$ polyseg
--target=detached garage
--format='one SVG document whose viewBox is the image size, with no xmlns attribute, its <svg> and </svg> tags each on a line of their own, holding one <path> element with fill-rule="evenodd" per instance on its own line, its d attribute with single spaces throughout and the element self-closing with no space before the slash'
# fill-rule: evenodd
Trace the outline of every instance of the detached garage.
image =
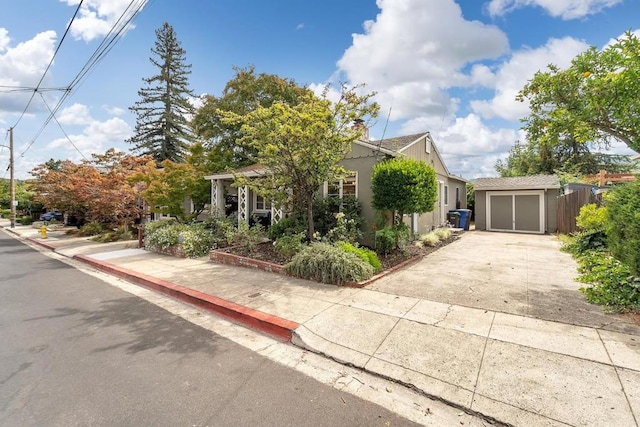
<svg viewBox="0 0 640 427">
<path fill-rule="evenodd" d="M 557 199 L 560 189 L 560 184 L 557 175 L 537 175 L 535 176 L 499 178 L 481 178 L 477 179 L 474 186 L 475 192 L 475 222 L 477 230 L 530 233 L 543 234 L 557 232 Z"/>
</svg>

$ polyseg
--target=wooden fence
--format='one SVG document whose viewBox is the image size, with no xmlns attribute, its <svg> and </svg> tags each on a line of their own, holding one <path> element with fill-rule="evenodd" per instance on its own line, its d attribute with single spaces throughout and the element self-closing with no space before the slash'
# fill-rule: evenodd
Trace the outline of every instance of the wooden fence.
<svg viewBox="0 0 640 427">
<path fill-rule="evenodd" d="M 562 196 L 559 196 L 557 200 L 557 218 L 558 232 L 566 234 L 577 232 L 576 218 L 579 214 L 581 206 L 592 203 L 600 204 L 602 200 L 602 194 L 594 195 L 591 190 L 592 189 L 584 188 Z"/>
</svg>

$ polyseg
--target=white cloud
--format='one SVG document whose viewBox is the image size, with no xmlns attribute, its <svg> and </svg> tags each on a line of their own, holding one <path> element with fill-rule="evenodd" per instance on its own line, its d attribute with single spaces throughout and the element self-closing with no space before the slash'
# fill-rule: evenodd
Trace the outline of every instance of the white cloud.
<svg viewBox="0 0 640 427">
<path fill-rule="evenodd" d="M 298 31 L 304 29 L 305 25 L 304 23 L 301 23 L 297 25 L 295 29 L 297 30 L 295 31 Z"/>
<path fill-rule="evenodd" d="M 124 114 L 125 112 L 125 110 L 123 108 L 115 107 L 104 106 L 104 109 L 111 115 L 116 116 L 120 116 Z"/>
<path fill-rule="evenodd" d="M 565 20 L 580 18 L 590 15 L 596 14 L 607 8 L 620 4 L 624 0 L 491 0 L 487 5 L 487 9 L 490 15 L 495 16 L 502 16 L 516 9 L 531 6 L 536 6 L 542 8 L 553 17 L 559 17 Z"/>
<path fill-rule="evenodd" d="M 0 27 L 0 86 L 12 86 L 33 87 L 37 85 L 53 55 L 56 36 L 55 31 L 47 31 L 39 33 L 32 39 L 18 44 L 12 48 L 8 31 Z M 0 111 L 18 113 L 22 111 L 30 98 L 31 94 L 27 92 L 8 92 L 9 88 L 0 88 Z M 44 107 L 40 104 L 35 103 L 33 108 Z M 45 87 L 49 80 L 48 76 L 43 83 Z"/>
<path fill-rule="evenodd" d="M 63 109 L 57 116 L 58 120 L 61 124 L 70 125 L 86 125 L 94 122 L 90 115 L 89 108 L 85 105 L 76 103 L 71 106 Z"/>
<path fill-rule="evenodd" d="M 452 0 L 378 0 L 377 4 L 381 10 L 374 21 L 365 21 L 363 34 L 354 34 L 352 44 L 338 62 L 339 69 L 352 84 L 367 83 L 367 89 L 378 92 L 378 100 L 385 111 L 393 104 L 392 120 L 412 118 L 424 114 L 431 114 L 441 118 L 449 115 L 457 107 L 446 91 L 450 87 L 468 84 L 468 78 L 460 71 L 465 65 L 485 59 L 497 58 L 509 49 L 506 35 L 496 27 L 476 21 L 464 20 L 460 7 Z"/>
<path fill-rule="evenodd" d="M 81 104 L 75 104 L 61 111 L 58 118 L 61 123 L 71 125 L 85 125 L 81 134 L 69 135 L 69 138 L 78 149 L 87 157 L 94 153 L 102 152 L 111 146 L 120 144 L 131 135 L 131 128 L 125 121 L 118 117 L 114 117 L 104 121 L 100 121 L 95 119 L 90 116 L 88 107 Z M 66 137 L 52 140 L 47 146 L 47 148 L 63 149 L 72 153 L 66 153 L 70 157 L 78 157 L 73 146 Z M 76 114 L 77 120 L 72 119 L 74 114 Z"/>
<path fill-rule="evenodd" d="M 455 119 L 448 127 L 432 133 L 435 143 L 443 157 L 447 166 L 451 172 L 469 178 L 475 178 L 481 176 L 495 176 L 495 163 L 500 158 L 514 145 L 515 141 L 523 137 L 522 133 L 512 129 L 490 129 L 476 114 L 470 114 L 465 117 Z"/>
<path fill-rule="evenodd" d="M 82 5 L 78 15 L 74 21 L 71 28 L 71 34 L 77 39 L 81 39 L 87 42 L 99 37 L 107 35 L 114 25 L 120 27 L 125 24 L 139 6 L 146 4 L 147 0 L 85 0 Z M 81 0 L 59 0 L 70 6 L 77 6 Z M 134 28 L 133 24 L 129 24 L 127 29 Z"/>
<path fill-rule="evenodd" d="M 581 41 L 568 37 L 561 39 L 550 39 L 545 45 L 535 49 L 526 48 L 514 53 L 509 60 L 502 64 L 495 76 L 495 97 L 490 100 L 475 100 L 470 103 L 473 111 L 486 118 L 498 117 L 515 121 L 527 115 L 529 111 L 528 105 L 515 100 L 516 95 L 524 86 L 528 80 L 532 78 L 536 71 L 545 69 L 548 64 L 552 63 L 562 68 L 569 66 L 574 56 L 587 49 L 588 45 Z"/>
</svg>

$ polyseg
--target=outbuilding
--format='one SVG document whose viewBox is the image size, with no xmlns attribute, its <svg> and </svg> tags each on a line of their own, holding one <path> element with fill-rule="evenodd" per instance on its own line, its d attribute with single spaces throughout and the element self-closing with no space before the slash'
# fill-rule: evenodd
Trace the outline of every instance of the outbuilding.
<svg viewBox="0 0 640 427">
<path fill-rule="evenodd" d="M 557 175 L 536 175 L 532 176 L 497 178 L 478 178 L 474 184 L 475 196 L 475 229 L 480 230 L 544 234 L 557 232 L 557 200 L 560 190 L 560 183 Z"/>
</svg>

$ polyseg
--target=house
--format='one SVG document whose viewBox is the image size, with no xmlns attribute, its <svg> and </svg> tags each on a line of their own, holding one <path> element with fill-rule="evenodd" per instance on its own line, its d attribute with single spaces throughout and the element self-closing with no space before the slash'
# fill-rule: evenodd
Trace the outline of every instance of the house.
<svg viewBox="0 0 640 427">
<path fill-rule="evenodd" d="M 481 178 L 477 179 L 474 186 L 475 192 L 475 226 L 476 230 L 500 231 L 543 234 L 557 232 L 557 200 L 560 190 L 560 183 L 557 175 L 536 175 L 532 176 L 497 178 Z"/>
<path fill-rule="evenodd" d="M 446 223 L 447 212 L 452 209 L 466 208 L 466 180 L 450 173 L 428 132 L 375 141 L 369 140 L 365 129 L 364 137 L 352 144 L 350 151 L 340 163 L 349 173 L 345 179 L 334 183 L 326 183 L 321 190 L 322 197 L 342 197 L 352 195 L 358 198 L 362 206 L 362 214 L 366 222 L 365 238 L 372 235 L 372 226 L 375 222 L 375 212 L 371 204 L 372 197 L 371 182 L 374 165 L 386 159 L 402 156 L 424 161 L 435 169 L 438 185 L 438 197 L 433 211 L 422 215 L 414 214 L 409 216 L 406 221 L 413 232 L 422 233 Z M 229 200 L 237 196 L 237 209 L 239 221 L 248 221 L 253 214 L 269 216 L 272 223 L 282 218 L 283 212 L 247 187 L 232 188 L 234 173 L 219 173 L 204 177 L 212 182 L 212 215 L 224 213 L 229 214 Z M 268 172 L 258 164 L 235 171 L 235 174 L 241 174 L 247 177 L 258 177 Z"/>
</svg>

